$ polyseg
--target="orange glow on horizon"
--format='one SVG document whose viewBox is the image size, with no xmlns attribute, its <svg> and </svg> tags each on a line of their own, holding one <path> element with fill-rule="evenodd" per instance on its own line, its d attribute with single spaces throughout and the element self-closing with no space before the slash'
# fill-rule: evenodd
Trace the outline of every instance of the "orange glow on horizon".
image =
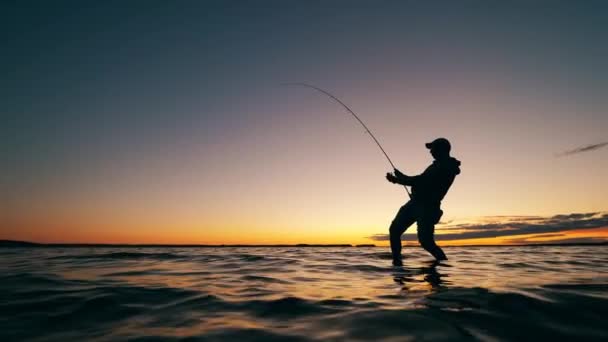
<svg viewBox="0 0 608 342">
<path fill-rule="evenodd" d="M 186 227 L 170 229 L 161 225 L 150 227 L 144 230 L 136 226 L 126 226 L 122 228 L 110 227 L 99 224 L 87 226 L 87 230 L 78 229 L 80 226 L 64 225 L 48 225 L 42 232 L 32 226 L 23 225 L 19 226 L 14 226 L 12 230 L 5 230 L 0 239 L 28 241 L 42 243 L 89 243 L 112 244 L 196 244 L 211 245 L 234 244 L 253 245 L 276 244 L 374 244 L 378 246 L 388 246 L 388 241 L 374 241 L 364 236 L 358 229 L 353 232 L 345 232 L 341 230 L 333 232 L 329 229 L 324 232 L 321 239 L 317 230 L 309 231 L 288 231 L 284 233 L 264 233 L 254 230 L 236 226 L 225 226 L 218 231 L 211 232 L 201 227 Z M 530 234 L 499 237 L 441 241 L 441 234 L 436 234 L 437 243 L 442 246 L 479 245 L 496 245 L 550 243 L 569 239 L 586 238 L 608 239 L 608 226 L 604 228 L 572 230 L 560 232 L 560 236 L 555 236 L 556 233 Z M 404 245 L 419 245 L 416 241 L 404 241 Z M 415 235 L 415 229 L 407 232 Z"/>
</svg>

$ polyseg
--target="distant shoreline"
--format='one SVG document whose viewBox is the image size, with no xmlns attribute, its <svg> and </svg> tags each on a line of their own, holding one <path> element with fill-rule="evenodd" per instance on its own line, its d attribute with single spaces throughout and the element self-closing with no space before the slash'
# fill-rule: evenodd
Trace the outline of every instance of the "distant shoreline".
<svg viewBox="0 0 608 342">
<path fill-rule="evenodd" d="M 169 247 L 190 248 L 228 248 L 232 247 L 247 248 L 258 248 L 299 247 L 297 248 L 306 247 L 320 248 L 335 247 L 348 247 L 352 248 L 373 247 L 384 247 L 373 244 L 272 244 L 222 244 L 218 245 L 202 244 L 110 244 L 88 243 L 38 243 L 25 241 L 5 240 L 0 240 L 0 247 L 19 247 L 52 248 L 56 247 L 75 248 L 89 247 L 98 248 L 165 248 Z M 460 247 L 522 247 L 565 246 L 608 246 L 608 241 L 604 242 L 578 243 L 557 243 L 553 244 L 549 243 L 529 244 L 490 245 L 452 245 L 442 246 L 443 248 Z M 404 245 L 405 248 L 414 247 L 411 245 Z"/>
</svg>

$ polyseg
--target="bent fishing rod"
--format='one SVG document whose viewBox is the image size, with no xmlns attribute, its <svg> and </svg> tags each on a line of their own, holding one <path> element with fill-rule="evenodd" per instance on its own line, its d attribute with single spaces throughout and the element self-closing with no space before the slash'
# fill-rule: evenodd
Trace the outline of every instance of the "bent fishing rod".
<svg viewBox="0 0 608 342">
<path fill-rule="evenodd" d="M 377 139 L 365 124 L 354 111 L 351 110 L 348 106 L 335 96 L 327 91 L 320 88 L 316 86 L 305 83 L 283 83 L 283 85 L 290 86 L 301 86 L 311 88 L 320 92 L 326 95 L 341 105 L 364 127 L 366 133 L 368 133 L 380 149 L 391 166 L 393 170 L 397 170 L 395 166 L 390 158 L 386 152 Z M 411 198 L 411 194 L 408 188 L 404 184 L 404 187 L 409 197 Z"/>
</svg>

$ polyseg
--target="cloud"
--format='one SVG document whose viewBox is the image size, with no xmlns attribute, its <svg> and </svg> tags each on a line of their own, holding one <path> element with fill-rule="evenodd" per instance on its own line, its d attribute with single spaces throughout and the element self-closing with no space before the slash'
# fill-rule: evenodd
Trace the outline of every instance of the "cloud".
<svg viewBox="0 0 608 342">
<path fill-rule="evenodd" d="M 483 218 L 488 223 L 448 225 L 437 229 L 436 240 L 444 241 L 457 240 L 501 237 L 534 234 L 543 234 L 552 233 L 556 234 L 571 230 L 600 228 L 604 227 L 608 227 L 608 213 L 590 212 L 592 213 L 575 213 L 545 217 L 534 216 L 524 217 L 489 217 Z M 367 238 L 377 241 L 385 241 L 389 240 L 388 234 L 377 234 Z M 416 234 L 405 234 L 401 239 L 407 241 L 417 241 Z M 441 234 L 442 231 L 459 231 L 454 233 Z"/>
<path fill-rule="evenodd" d="M 533 240 L 529 237 L 508 239 L 505 243 L 508 244 L 540 244 L 549 243 L 553 244 L 562 243 L 595 243 L 608 241 L 607 239 L 599 237 L 577 237 L 573 238 L 563 234 L 554 234 L 556 235 L 564 237 L 560 239 L 552 239 L 549 241 L 545 241 Z M 543 237 L 547 237 L 547 235 L 555 235 L 553 234 L 549 234 L 545 235 L 534 236 L 537 238 Z"/>
<path fill-rule="evenodd" d="M 570 150 L 557 154 L 558 157 L 565 156 L 586 152 L 597 150 L 602 148 L 608 146 L 608 142 L 602 142 L 600 143 L 587 145 Z"/>
</svg>

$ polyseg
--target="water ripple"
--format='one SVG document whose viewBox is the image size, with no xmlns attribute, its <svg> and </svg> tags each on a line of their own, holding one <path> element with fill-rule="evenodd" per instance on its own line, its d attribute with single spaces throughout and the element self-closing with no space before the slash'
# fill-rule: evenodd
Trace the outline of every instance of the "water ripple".
<svg viewBox="0 0 608 342">
<path fill-rule="evenodd" d="M 436 264 L 422 250 L 406 248 L 403 268 L 390 266 L 390 254 L 383 248 L 289 248 L 85 248 L 1 249 L 0 272 L 0 341 L 113 341 L 117 340 L 136 341 L 310 341 L 341 340 L 351 341 L 434 340 L 541 340 L 552 339 L 607 340 L 608 332 L 604 322 L 608 314 L 608 253 L 604 248 L 574 247 L 514 248 L 448 248 L 449 261 Z"/>
</svg>

